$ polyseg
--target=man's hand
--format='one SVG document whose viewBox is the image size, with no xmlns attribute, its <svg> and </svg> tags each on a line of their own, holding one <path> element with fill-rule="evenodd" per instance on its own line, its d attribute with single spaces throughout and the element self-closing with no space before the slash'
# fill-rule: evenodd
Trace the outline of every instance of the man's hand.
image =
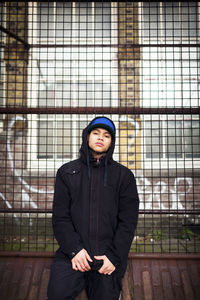
<svg viewBox="0 0 200 300">
<path fill-rule="evenodd" d="M 107 275 L 105 274 L 111 275 L 116 268 L 115 267 L 108 258 L 104 255 L 102 256 L 95 256 L 93 257 L 97 260 L 103 260 L 103 264 L 101 268 L 97 271 L 102 274 L 103 274 Z"/>
<path fill-rule="evenodd" d="M 88 252 L 84 249 L 83 249 L 77 253 L 73 258 L 71 261 L 72 261 L 72 268 L 77 271 L 78 270 L 82 272 L 89 271 L 91 269 L 88 263 L 88 261 L 92 262 L 92 260 L 89 255 Z"/>
</svg>

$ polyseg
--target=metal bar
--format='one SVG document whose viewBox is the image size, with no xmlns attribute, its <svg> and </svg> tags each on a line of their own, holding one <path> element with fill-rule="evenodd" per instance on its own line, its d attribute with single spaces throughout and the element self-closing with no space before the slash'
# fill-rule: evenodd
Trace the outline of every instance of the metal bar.
<svg viewBox="0 0 200 300">
<path fill-rule="evenodd" d="M 183 215 L 187 214 L 200 215 L 200 210 L 140 210 L 139 213 L 142 214 L 174 214 Z M 43 210 L 41 209 L 0 209 L 0 213 L 21 213 L 28 214 L 26 213 L 45 214 L 51 214 L 52 212 L 52 210 L 48 209 Z"/>
<path fill-rule="evenodd" d="M 154 47 L 164 47 L 168 48 L 179 47 L 200 47 L 200 45 L 199 43 L 193 44 L 186 44 L 188 43 L 182 44 L 158 44 L 160 43 L 154 44 L 97 44 L 73 44 L 68 43 L 70 44 L 29 44 L 30 48 L 71 48 L 75 47 L 78 48 L 87 47 L 93 48 L 98 47 L 107 48 L 105 47 L 120 48 L 133 48 Z"/>
<path fill-rule="evenodd" d="M 110 44 L 112 45 L 108 44 L 29 44 L 25 42 L 21 39 L 19 37 L 19 42 L 23 43 L 27 48 L 81 48 L 79 47 L 84 48 L 82 47 L 93 48 L 98 47 L 105 48 L 109 47 L 116 48 L 133 48 L 133 52 L 135 48 L 155 47 L 160 48 L 158 47 L 173 48 L 182 48 L 186 47 L 193 48 L 200 47 L 200 45 L 199 43 L 193 44 Z M 6 44 L 0 44 L 0 47 L 4 48 L 11 47 Z M 12 46 L 18 46 L 18 44 L 12 44 Z M 18 37 L 13 34 L 13 38 Z"/>
<path fill-rule="evenodd" d="M 1 25 L 0 26 L 0 30 L 16 40 L 21 43 L 27 48 L 29 49 L 30 47 L 30 45 L 18 36 L 15 34 L 11 32 Z M 9 45 L 9 49 L 12 45 L 13 47 L 13 43 L 10 47 Z"/>
<path fill-rule="evenodd" d="M 153 108 L 131 107 L 31 107 L 0 107 L 0 114 L 163 114 L 190 114 L 194 115 L 195 114 L 200 114 L 200 108 L 193 108 L 191 107 L 187 108 L 183 107 L 177 108 Z"/>
<path fill-rule="evenodd" d="M 132 259 L 146 259 L 144 258 L 153 259 L 182 259 L 186 260 L 193 259 L 200 259 L 200 254 L 186 253 L 188 254 L 178 253 L 172 253 L 168 254 L 162 253 L 136 253 L 130 252 L 129 254 L 129 258 Z"/>
<path fill-rule="evenodd" d="M 157 260 L 164 259 L 182 259 L 186 260 L 195 259 L 199 260 L 200 258 L 200 254 L 186 253 L 188 254 L 180 253 L 172 253 L 168 254 L 162 253 L 131 253 L 130 251 L 129 255 L 129 259 L 147 259 L 145 258 L 152 259 L 159 259 Z M 50 258 L 55 256 L 55 253 L 53 252 L 37 252 L 29 251 L 31 252 L 19 251 L 0 251 L 0 256 L 3 257 L 43 257 Z"/>
</svg>

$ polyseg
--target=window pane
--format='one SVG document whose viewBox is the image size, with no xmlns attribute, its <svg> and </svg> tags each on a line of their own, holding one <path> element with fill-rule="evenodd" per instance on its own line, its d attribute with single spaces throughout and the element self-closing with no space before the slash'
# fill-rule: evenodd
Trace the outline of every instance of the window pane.
<svg viewBox="0 0 200 300">
<path fill-rule="evenodd" d="M 40 38 L 45 39 L 54 37 L 54 8 L 53 10 L 54 3 L 52 2 L 38 2 L 38 12 L 37 16 L 38 28 L 38 38 Z"/>
<path fill-rule="evenodd" d="M 95 37 L 107 38 L 111 36 L 111 10 L 110 3 L 97 3 L 99 2 L 95 3 Z"/>
<path fill-rule="evenodd" d="M 74 23 L 75 31 L 75 37 L 82 38 L 91 37 L 92 35 L 92 3 L 84 2 L 79 2 L 81 3 L 76 3 L 75 24 Z"/>
<path fill-rule="evenodd" d="M 145 124 L 145 135 L 146 153 L 146 158 L 162 158 L 163 156 L 163 151 L 162 132 L 162 123 L 158 121 L 152 121 L 154 122 L 148 121 L 146 121 Z"/>
<path fill-rule="evenodd" d="M 72 94 L 71 88 L 71 84 L 69 83 L 57 83 L 56 86 L 55 96 L 56 102 L 56 106 L 59 107 L 67 107 L 71 106 Z"/>
<path fill-rule="evenodd" d="M 144 37 L 146 37 L 147 38 L 160 36 L 160 7 L 159 3 L 155 2 L 143 2 L 143 6 L 144 32 Z"/>
<path fill-rule="evenodd" d="M 175 37 L 180 36 L 180 32 L 179 13 L 179 2 L 164 2 L 163 5 L 163 22 L 164 20 L 163 27 L 164 33 L 162 34 L 166 37 Z"/>
<path fill-rule="evenodd" d="M 94 92 L 95 98 L 95 106 L 99 106 L 99 107 L 103 106 L 104 107 L 109 106 L 107 107 L 111 106 L 111 97 L 112 99 L 111 90 L 111 86 L 110 84 L 102 83 L 96 83 L 95 86 L 95 94 Z"/>
<path fill-rule="evenodd" d="M 92 105 L 93 100 L 92 102 L 93 97 L 92 92 L 92 84 L 90 83 L 86 83 L 87 82 L 83 83 L 78 83 L 78 106 L 92 106 Z"/>
<path fill-rule="evenodd" d="M 63 38 L 67 38 L 71 37 L 72 31 L 71 33 L 72 15 L 72 3 L 70 2 L 57 2 L 56 5 L 56 38 L 62 37 Z"/>
<path fill-rule="evenodd" d="M 180 121 L 170 121 L 166 122 L 167 127 L 166 128 L 166 133 L 167 139 L 166 137 L 167 145 L 167 157 L 170 158 L 181 158 L 182 156 L 182 122 Z"/>
<path fill-rule="evenodd" d="M 56 127 L 57 145 L 56 143 L 57 147 L 56 152 L 57 158 L 71 158 L 72 156 L 72 138 L 71 127 L 71 123 L 66 121 L 62 121 L 56 122 Z"/>
<path fill-rule="evenodd" d="M 187 3 L 181 2 L 181 8 L 182 24 L 181 22 L 182 36 L 185 37 L 196 37 L 197 35 L 197 25 L 198 7 L 198 3 L 196 2 L 190 2 L 189 4 Z"/>
<path fill-rule="evenodd" d="M 54 142 L 53 139 L 54 135 L 53 130 L 53 122 L 51 121 L 38 121 L 38 158 L 42 159 L 47 158 L 53 158 L 53 146 Z"/>
<path fill-rule="evenodd" d="M 199 121 L 185 121 L 184 124 L 184 130 L 185 148 L 185 154 L 186 158 L 199 158 L 200 156 L 200 130 Z"/>
<path fill-rule="evenodd" d="M 38 106 L 43 107 L 51 107 L 55 106 L 55 88 L 53 84 L 49 84 L 45 85 L 41 84 L 39 86 L 38 99 Z"/>
</svg>

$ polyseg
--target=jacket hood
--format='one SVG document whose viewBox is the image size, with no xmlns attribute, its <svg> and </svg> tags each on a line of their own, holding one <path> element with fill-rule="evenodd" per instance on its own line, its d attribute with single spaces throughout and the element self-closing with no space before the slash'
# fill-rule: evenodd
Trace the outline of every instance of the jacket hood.
<svg viewBox="0 0 200 300">
<path fill-rule="evenodd" d="M 89 157 L 89 161 L 94 160 L 88 145 L 88 139 L 89 129 L 94 120 L 98 119 L 100 117 L 97 117 L 93 119 L 83 131 L 82 134 L 82 144 L 80 150 L 80 156 L 81 160 L 85 163 L 87 163 Z M 112 160 L 112 156 L 114 151 L 115 145 L 115 136 L 112 136 L 111 146 L 110 147 L 107 152 L 103 155 L 102 159 L 107 161 L 108 163 Z M 114 129 L 115 127 L 114 123 L 110 120 L 113 123 Z"/>
<path fill-rule="evenodd" d="M 91 126 L 91 123 L 99 117 L 97 117 L 93 119 L 83 131 L 82 134 L 82 144 L 80 150 L 80 158 L 88 167 L 88 176 L 90 179 L 90 169 L 91 165 L 94 161 L 96 162 L 89 148 L 88 143 L 88 138 L 89 130 Z M 111 146 L 110 147 L 106 153 L 101 157 L 100 161 L 104 164 L 105 168 L 104 179 L 104 184 L 106 187 L 107 183 L 107 164 L 108 164 L 113 160 L 112 156 L 114 151 L 115 145 L 115 136 L 112 136 Z M 115 127 L 114 123 L 110 120 L 113 123 L 114 127 L 115 129 Z"/>
</svg>

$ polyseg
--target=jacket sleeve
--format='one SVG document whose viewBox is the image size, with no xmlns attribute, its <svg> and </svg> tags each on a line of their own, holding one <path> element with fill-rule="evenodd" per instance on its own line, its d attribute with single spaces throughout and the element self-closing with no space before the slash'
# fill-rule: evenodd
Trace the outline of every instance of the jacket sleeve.
<svg viewBox="0 0 200 300">
<path fill-rule="evenodd" d="M 110 246 L 107 250 L 105 254 L 112 263 L 117 267 L 121 264 L 121 262 L 127 259 L 128 255 L 134 235 L 135 230 L 137 225 L 139 205 L 139 199 L 137 190 L 136 183 L 134 176 L 130 170 L 127 177 L 126 175 L 124 179 L 122 185 L 120 189 L 119 201 L 118 216 L 118 223 L 117 227 L 112 244 Z"/>
<path fill-rule="evenodd" d="M 53 214 L 52 221 L 54 234 L 57 241 L 62 251 L 72 259 L 83 247 L 81 240 L 79 235 L 74 228 L 70 213 L 70 195 L 68 187 L 63 177 L 61 170 L 59 169 L 56 176 L 54 196 L 53 205 Z"/>
</svg>

